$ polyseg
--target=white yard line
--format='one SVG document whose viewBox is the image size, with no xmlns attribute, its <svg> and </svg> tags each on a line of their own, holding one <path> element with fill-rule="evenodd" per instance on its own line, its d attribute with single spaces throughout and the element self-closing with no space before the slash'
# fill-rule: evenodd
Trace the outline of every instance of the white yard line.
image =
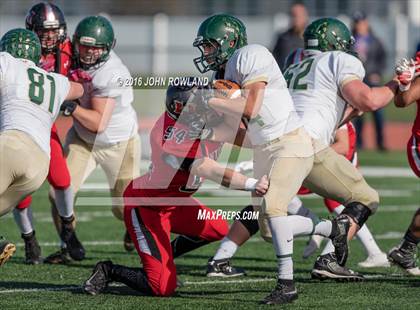
<svg viewBox="0 0 420 310">
<path fill-rule="evenodd" d="M 93 246 L 91 247 L 99 246 L 122 245 L 122 241 L 118 240 L 102 240 L 98 241 L 84 241 L 82 245 L 89 246 Z M 394 240 L 402 238 L 405 232 L 388 232 L 384 234 L 377 234 L 373 237 L 377 240 Z M 40 246 L 45 247 L 58 247 L 60 243 L 56 242 L 39 242 Z M 264 242 L 260 237 L 254 237 L 247 241 L 247 243 Z M 299 237 L 294 240 L 297 241 L 307 241 L 307 237 Z M 19 247 L 24 247 L 24 243 L 20 242 L 15 244 Z"/>
<path fill-rule="evenodd" d="M 274 278 L 256 278 L 254 279 L 248 279 L 226 280 L 220 280 L 198 281 L 187 281 L 183 282 L 183 285 L 188 286 L 198 286 L 226 284 L 226 285 L 235 284 L 252 283 L 273 282 L 277 280 Z M 37 292 L 60 291 L 68 291 L 81 290 L 81 286 L 68 285 L 70 286 L 54 287 L 48 287 L 28 289 L 16 289 L 0 290 L 0 294 L 28 293 Z M 375 275 L 365 275 L 366 280 L 367 279 L 392 278 L 395 277 L 402 277 L 402 274 L 390 274 L 386 275 L 380 274 Z M 111 287 L 119 287 L 124 286 L 121 284 L 112 284 Z"/>
<path fill-rule="evenodd" d="M 112 218 L 114 217 L 111 211 L 106 210 L 102 211 L 76 211 L 77 217 L 77 222 L 89 222 L 93 221 L 98 218 Z M 400 206 L 396 205 L 381 205 L 378 211 L 379 214 L 384 213 L 390 213 L 411 212 L 416 211 L 420 206 L 420 205 L 404 205 Z M 50 223 L 52 220 L 50 212 L 34 212 L 35 222 L 46 222 Z M 321 213 L 326 212 L 326 208 L 322 207 L 318 207 L 310 209 L 316 213 Z M 1 220 L 12 220 L 13 218 L 12 214 L 6 214 Z M 220 203 L 215 206 L 219 207 L 222 205 L 226 206 L 226 203 Z M 238 204 L 234 204 L 235 206 Z"/>
</svg>

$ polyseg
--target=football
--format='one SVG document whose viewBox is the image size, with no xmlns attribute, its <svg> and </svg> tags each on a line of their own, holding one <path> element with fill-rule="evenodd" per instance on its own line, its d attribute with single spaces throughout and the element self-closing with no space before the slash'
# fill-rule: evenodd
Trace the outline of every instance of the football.
<svg viewBox="0 0 420 310">
<path fill-rule="evenodd" d="M 241 96 L 241 91 L 240 86 L 236 83 L 232 81 L 228 80 L 220 79 L 212 82 L 212 88 L 214 89 L 214 93 L 215 97 L 220 98 L 233 99 L 237 98 Z"/>
</svg>

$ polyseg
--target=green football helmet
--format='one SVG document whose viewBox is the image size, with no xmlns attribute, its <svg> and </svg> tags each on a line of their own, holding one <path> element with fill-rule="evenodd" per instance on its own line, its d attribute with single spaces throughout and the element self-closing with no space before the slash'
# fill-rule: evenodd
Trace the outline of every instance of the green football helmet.
<svg viewBox="0 0 420 310">
<path fill-rule="evenodd" d="M 305 49 L 312 49 L 319 50 L 323 52 L 328 51 L 341 51 L 349 53 L 352 53 L 351 49 L 355 41 L 349 30 L 345 24 L 339 20 L 334 18 L 321 18 L 314 21 L 309 25 L 306 28 L 304 32 L 304 39 Z"/>
<path fill-rule="evenodd" d="M 198 30 L 197 36 L 193 42 L 193 46 L 198 48 L 202 55 L 193 59 L 193 60 L 196 67 L 202 74 L 210 70 L 218 71 L 223 64 L 225 64 L 235 51 L 243 46 L 247 45 L 247 38 L 245 25 L 237 18 L 231 15 L 225 14 L 218 14 L 210 17 L 202 22 Z M 204 50 L 206 46 L 212 48 L 213 52 L 209 54 Z"/>
<path fill-rule="evenodd" d="M 33 62 L 38 66 L 41 56 L 41 44 L 38 37 L 34 32 L 24 29 L 20 28 L 16 28 L 9 31 L 1 38 L 0 43 L 0 51 L 7 52 L 16 58 L 21 58 L 29 60 Z"/>
<path fill-rule="evenodd" d="M 110 52 L 115 45 L 115 41 L 113 28 L 109 20 L 102 16 L 89 16 L 80 21 L 76 28 L 73 38 L 74 51 L 76 59 L 81 67 L 85 69 L 98 65 L 104 62 L 109 58 Z M 80 47 L 81 45 L 89 47 L 101 48 L 104 50 L 100 53 L 94 53 L 83 55 L 80 52 Z"/>
</svg>

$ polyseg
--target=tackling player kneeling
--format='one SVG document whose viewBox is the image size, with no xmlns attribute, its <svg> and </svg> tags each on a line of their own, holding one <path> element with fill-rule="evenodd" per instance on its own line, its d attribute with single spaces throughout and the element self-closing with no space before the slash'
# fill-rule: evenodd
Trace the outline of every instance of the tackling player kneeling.
<svg viewBox="0 0 420 310">
<path fill-rule="evenodd" d="M 196 87 L 180 87 L 170 86 L 167 91 L 166 110 L 157 121 L 150 134 L 150 141 L 152 152 L 152 162 L 149 173 L 131 182 L 124 193 L 125 202 L 124 219 L 128 230 L 143 264 L 143 268 L 132 268 L 113 264 L 111 261 L 99 262 L 83 287 L 86 292 L 93 295 L 100 293 L 113 281 L 124 283 L 130 287 L 143 293 L 156 296 L 172 296 L 177 285 L 174 257 L 210 242 L 222 239 L 228 233 L 228 222 L 220 217 L 215 220 L 199 220 L 198 215 L 204 211 L 209 215 L 215 212 L 191 196 L 196 192 L 204 178 L 238 189 L 251 191 L 258 195 L 264 195 L 269 185 L 265 175 L 258 180 L 249 178 L 230 169 L 226 169 L 215 161 L 219 155 L 222 143 L 201 141 L 194 130 L 189 130 L 188 125 L 204 115 L 195 112 L 193 100 L 198 97 L 194 94 Z M 170 239 L 171 232 L 184 236 L 171 244 Z M 187 242 L 186 237 L 195 242 Z"/>
<path fill-rule="evenodd" d="M 0 41 L 0 151 L 0 216 L 4 215 L 17 205 L 20 201 L 39 188 L 47 176 L 50 158 L 50 136 L 52 124 L 58 115 L 63 100 L 75 100 L 83 95 L 83 87 L 79 84 L 68 81 L 66 77 L 53 73 L 49 73 L 38 67 L 41 54 L 41 45 L 39 40 L 33 32 L 25 29 L 13 29 L 6 33 Z M 0 244 L 0 266 L 14 253 L 14 245 L 3 240 Z"/>
</svg>

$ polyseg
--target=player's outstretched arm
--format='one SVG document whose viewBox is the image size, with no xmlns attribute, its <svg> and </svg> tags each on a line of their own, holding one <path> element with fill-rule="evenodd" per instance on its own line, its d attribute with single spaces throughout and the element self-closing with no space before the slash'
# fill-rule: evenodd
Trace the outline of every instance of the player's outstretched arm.
<svg viewBox="0 0 420 310">
<path fill-rule="evenodd" d="M 229 187 L 235 189 L 255 192 L 258 195 L 264 195 L 268 189 L 269 183 L 267 176 L 264 176 L 259 180 L 253 178 L 249 178 L 242 174 L 234 171 L 233 169 L 227 168 L 224 167 L 215 161 L 211 159 L 206 157 L 195 161 L 191 167 L 191 173 L 198 176 L 211 180 L 226 187 Z"/>
<path fill-rule="evenodd" d="M 81 84 L 73 82 L 70 81 L 70 88 L 65 100 L 75 100 L 83 96 L 84 90 L 83 86 Z"/>
<path fill-rule="evenodd" d="M 358 79 L 354 79 L 344 84 L 341 89 L 341 93 L 346 101 L 355 108 L 361 111 L 366 112 L 375 111 L 386 106 L 394 97 L 398 89 L 399 83 L 395 79 L 390 81 L 382 87 L 370 87 L 360 80 Z"/>
<path fill-rule="evenodd" d="M 93 97 L 91 100 L 91 109 L 84 108 L 79 105 L 77 106 L 72 114 L 72 116 L 76 119 L 85 127 L 89 130 L 96 133 L 100 133 L 104 131 L 107 127 L 113 111 L 115 106 L 115 99 L 107 97 Z"/>
<path fill-rule="evenodd" d="M 420 99 L 420 77 L 418 77 L 411 83 L 411 87 L 408 90 L 404 91 L 399 90 L 395 97 L 395 98 L 394 102 L 396 107 L 405 107 Z"/>
</svg>

